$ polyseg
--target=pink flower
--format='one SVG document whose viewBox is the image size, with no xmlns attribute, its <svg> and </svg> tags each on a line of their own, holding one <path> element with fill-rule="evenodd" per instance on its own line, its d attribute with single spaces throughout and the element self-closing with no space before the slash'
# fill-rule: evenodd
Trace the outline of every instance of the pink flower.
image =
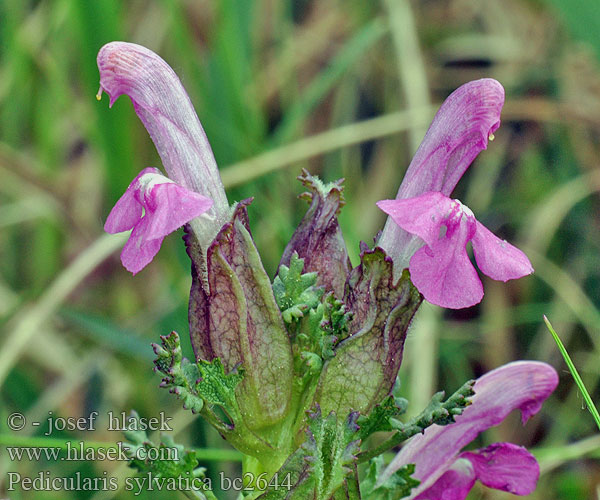
<svg viewBox="0 0 600 500">
<path fill-rule="evenodd" d="M 390 215 L 378 243 L 394 261 L 394 276 L 398 278 L 404 268 L 408 267 L 414 284 L 429 302 L 448 308 L 464 308 L 479 303 L 483 296 L 483 287 L 466 253 L 466 243 L 472 241 L 477 263 L 484 273 L 494 279 L 504 281 L 521 277 L 534 272 L 530 262 L 521 251 L 496 237 L 474 218 L 473 213 L 458 201 L 448 198 L 459 180 L 479 152 L 486 148 L 489 140 L 500 125 L 500 114 L 504 101 L 504 88 L 494 79 L 482 79 L 464 84 L 450 95 L 440 108 L 413 159 L 398 192 L 395 200 L 383 200 L 376 205 Z"/>
<path fill-rule="evenodd" d="M 466 250 L 467 243 L 471 241 L 477 263 L 482 272 L 493 279 L 505 281 L 522 277 L 534 272 L 530 262 L 523 252 L 493 234 L 475 218 L 472 211 L 457 200 L 453 200 L 439 192 L 429 192 L 413 198 L 381 201 L 376 204 L 401 228 L 411 234 L 418 236 L 425 244 L 412 255 L 409 265 L 412 282 L 428 301 L 443 307 L 457 309 L 471 306 L 480 302 L 483 296 L 483 286 L 470 260 Z"/>
<path fill-rule="evenodd" d="M 122 256 L 124 265 L 134 273 L 146 265 L 156 253 L 165 234 L 188 222 L 195 237 L 205 251 L 224 224 L 230 220 L 231 212 L 211 148 L 190 100 L 179 78 L 164 60 L 147 48 L 127 42 L 110 42 L 100 49 L 97 59 L 100 76 L 99 100 L 103 91 L 109 95 L 111 106 L 120 95 L 130 96 L 135 111 L 153 140 L 169 178 L 177 184 L 170 183 L 169 179 L 157 183 L 156 178 L 144 188 L 138 175 L 110 215 L 127 222 L 128 228 L 135 228 Z M 108 231 L 120 231 L 124 224 L 114 225 L 110 216 L 106 227 Z M 142 204 L 148 215 L 141 219 Z M 133 210 L 130 215 L 125 210 Z"/>
<path fill-rule="evenodd" d="M 489 487 L 525 496 L 534 490 L 539 476 L 539 467 L 534 457 L 523 448 L 509 443 L 496 443 L 483 449 L 461 453 L 461 449 L 475 439 L 479 433 L 502 422 L 515 409 L 520 409 L 523 424 L 540 410 L 543 402 L 555 388 L 558 382 L 557 372 L 550 366 L 542 362 L 520 361 L 507 364 L 488 373 L 477 380 L 474 386 L 475 395 L 470 406 L 466 408 L 453 424 L 442 426 L 434 425 L 426 429 L 424 433 L 413 437 L 395 457 L 378 480 L 380 485 L 397 470 L 407 464 L 415 463 L 415 472 L 413 476 L 422 483 L 412 491 L 409 500 L 464 500 L 477 480 Z"/>
<path fill-rule="evenodd" d="M 110 212 L 104 227 L 108 233 L 116 233 L 133 229 L 131 234 L 121 253 L 121 261 L 126 269 L 135 274 L 148 264 L 158 252 L 165 236 L 209 210 L 213 203 L 210 198 L 184 188 L 161 174 L 159 170 L 154 168 L 146 168 L 135 178 Z"/>
</svg>

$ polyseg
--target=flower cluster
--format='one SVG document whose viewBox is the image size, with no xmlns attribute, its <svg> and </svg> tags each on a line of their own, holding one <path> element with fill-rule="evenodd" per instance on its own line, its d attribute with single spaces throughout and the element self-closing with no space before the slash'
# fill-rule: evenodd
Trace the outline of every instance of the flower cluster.
<svg viewBox="0 0 600 500">
<path fill-rule="evenodd" d="M 524 422 L 538 410 L 557 384 L 556 371 L 541 362 L 520 362 L 507 365 L 485 375 L 446 402 L 435 398 L 420 420 L 410 425 L 398 423 L 404 405 L 390 397 L 400 366 L 407 330 L 423 299 L 446 308 L 466 308 L 482 301 L 483 287 L 466 249 L 470 241 L 479 270 L 493 279 L 504 281 L 529 275 L 534 270 L 523 252 L 488 231 L 465 205 L 449 197 L 464 172 L 492 138 L 499 125 L 505 90 L 496 80 L 484 79 L 467 83 L 451 94 L 441 107 L 411 163 L 395 199 L 376 203 L 389 217 L 373 249 L 362 243 L 360 265 L 352 268 L 337 217 L 344 203 L 342 182 L 326 184 L 305 172 L 300 179 L 308 189 L 309 209 L 284 251 L 274 283 L 270 282 L 253 241 L 246 209 L 251 200 L 229 205 L 208 140 L 180 80 L 166 62 L 145 47 L 113 41 L 99 51 L 100 91 L 109 94 L 111 106 L 122 93 L 131 98 L 135 111 L 153 139 L 168 177 L 155 168 L 145 168 L 132 182 L 109 215 L 104 228 L 110 233 L 132 230 L 121 256 L 123 265 L 135 275 L 155 257 L 165 236 L 182 226 L 192 266 L 189 323 L 196 364 L 183 360 L 176 333 L 164 338 L 162 346 L 155 346 L 157 370 L 164 374 L 163 385 L 182 398 L 186 406 L 202 414 L 232 444 L 255 460 L 257 469 L 273 475 L 277 470 L 294 476 L 293 498 L 331 498 L 343 489 L 349 499 L 358 482 L 356 466 L 361 460 L 360 446 L 372 432 L 386 429 L 405 439 L 412 437 L 363 496 L 403 482 L 402 496 L 418 499 L 464 499 L 477 479 L 487 486 L 523 495 L 533 491 L 540 471 L 534 458 L 522 447 L 499 442 L 481 450 L 461 452 L 480 432 L 501 422 L 512 409 L 521 409 Z M 411 480 L 397 479 L 405 471 L 415 470 Z M 267 492 L 261 498 L 280 498 Z"/>
</svg>

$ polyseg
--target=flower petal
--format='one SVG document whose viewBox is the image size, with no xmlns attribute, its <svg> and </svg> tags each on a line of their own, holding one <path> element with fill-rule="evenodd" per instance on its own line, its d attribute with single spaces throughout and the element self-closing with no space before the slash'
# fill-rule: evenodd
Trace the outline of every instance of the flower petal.
<svg viewBox="0 0 600 500">
<path fill-rule="evenodd" d="M 211 148 L 189 98 L 178 77 L 165 61 L 145 47 L 125 42 L 111 42 L 102 47 L 98 54 L 97 61 L 100 73 L 100 89 L 109 93 L 111 106 L 120 95 L 125 94 L 131 98 L 136 112 L 146 128 L 155 144 L 169 177 L 182 186 L 213 199 L 214 204 L 210 211 L 211 218 L 203 218 L 198 223 L 209 233 L 202 241 L 206 246 L 229 217 L 229 206 Z"/>
<path fill-rule="evenodd" d="M 452 93 L 440 107 L 420 146 L 415 154 L 397 194 L 397 198 L 408 198 L 417 196 L 428 191 L 439 191 L 449 196 L 468 167 L 479 153 L 487 147 L 489 137 L 496 131 L 500 124 L 500 115 L 504 100 L 504 90 L 501 84 L 493 79 L 485 78 L 464 84 Z"/>
<path fill-rule="evenodd" d="M 433 245 L 420 248 L 411 258 L 409 267 L 412 282 L 428 301 L 439 306 L 447 308 L 458 309 L 472 306 L 480 302 L 483 296 L 483 287 L 475 269 L 472 264 L 466 251 L 466 244 L 472 233 L 472 225 L 463 218 L 453 228 L 449 228 L 445 237 L 434 241 Z"/>
<path fill-rule="evenodd" d="M 151 173 L 160 173 L 156 168 L 146 168 L 141 171 L 133 180 L 128 187 L 125 192 L 116 203 L 105 222 L 104 229 L 107 233 L 114 234 L 132 229 L 141 218 L 143 214 L 143 210 L 141 202 L 136 197 L 136 192 L 139 188 L 139 181 L 142 176 Z"/>
<path fill-rule="evenodd" d="M 495 280 L 506 281 L 519 278 L 533 273 L 533 268 L 528 258 L 522 251 L 496 236 L 482 224 L 477 222 L 476 232 L 472 240 L 473 249 L 476 261 L 479 267 L 483 273 Z"/>
<path fill-rule="evenodd" d="M 465 409 L 462 415 L 456 417 L 456 422 L 447 426 L 434 425 L 426 429 L 424 433 L 411 438 L 386 469 L 379 480 L 380 484 L 402 466 L 412 463 L 416 464 L 415 477 L 422 482 L 413 492 L 412 499 L 433 485 L 451 466 L 460 450 L 474 439 L 482 431 L 502 422 L 513 409 L 521 409 L 523 423 L 540 409 L 543 402 L 555 388 L 558 382 L 557 373 L 552 367 L 544 363 L 531 361 L 519 361 L 502 366 L 478 379 L 474 387 L 475 393 L 470 406 Z"/>
<path fill-rule="evenodd" d="M 121 255 L 121 262 L 126 269 L 135 275 L 151 262 L 154 257 L 158 252 L 164 238 L 150 239 L 150 240 L 143 238 L 147 228 L 148 220 L 145 216 L 135 227 L 130 237 L 124 246 Z"/>
<path fill-rule="evenodd" d="M 464 84 L 452 93 L 441 106 L 414 157 L 407 171 L 395 199 L 413 198 L 429 191 L 439 191 L 449 196 L 457 183 L 479 152 L 486 148 L 490 136 L 500 125 L 500 114 L 504 101 L 504 90 L 500 83 L 492 79 L 481 79 Z M 393 258 L 398 273 L 408 265 L 408 261 L 418 247 L 413 236 L 398 227 L 388 218 L 378 244 Z"/>
<path fill-rule="evenodd" d="M 445 473 L 429 488 L 418 496 L 416 500 L 464 500 L 477 479 L 488 487 L 505 491 L 518 495 L 528 495 L 534 491 L 539 477 L 539 467 L 535 458 L 525 448 L 509 443 L 496 443 L 478 451 L 461 453 L 459 457 Z"/>
<path fill-rule="evenodd" d="M 472 452 L 461 453 L 459 457 L 468 459 L 473 466 L 476 477 L 486 486 L 518 495 L 528 495 L 534 491 L 540 474 L 539 466 L 535 458 L 523 447 L 508 443 L 495 443 L 483 449 Z"/>
<path fill-rule="evenodd" d="M 184 188 L 174 183 L 170 182 L 154 185 L 145 196 L 148 210 L 145 217 L 150 218 L 143 236 L 145 240 L 163 238 L 196 217 L 206 212 L 213 204 L 212 200 L 202 195 Z"/>
<path fill-rule="evenodd" d="M 383 211 L 388 214 L 395 223 L 407 232 L 418 236 L 423 240 L 431 247 L 436 243 L 439 237 L 440 226 L 444 223 L 444 218 L 452 210 L 455 203 L 451 199 L 439 192 L 429 192 L 416 197 L 407 199 L 385 200 L 377 202 L 377 206 Z"/>
<path fill-rule="evenodd" d="M 452 465 L 432 486 L 418 496 L 415 500 L 464 500 L 474 485 L 476 480 L 475 472 L 472 465 L 468 460 L 459 458 Z"/>
<path fill-rule="evenodd" d="M 104 229 L 112 233 L 133 229 L 132 233 L 122 252 L 122 262 L 128 270 L 135 274 L 148 264 L 157 253 L 165 236 L 204 213 L 211 207 L 212 202 L 209 198 L 180 186 L 161 174 L 159 170 L 152 168 L 146 168 L 134 179 L 109 215 Z"/>
</svg>

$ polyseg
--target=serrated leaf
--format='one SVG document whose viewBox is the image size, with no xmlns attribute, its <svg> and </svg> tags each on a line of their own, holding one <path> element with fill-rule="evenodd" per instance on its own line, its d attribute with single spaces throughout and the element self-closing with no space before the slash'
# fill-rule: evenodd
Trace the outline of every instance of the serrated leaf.
<svg viewBox="0 0 600 500">
<path fill-rule="evenodd" d="M 313 375 L 319 375 L 324 362 L 330 359 L 335 355 L 334 348 L 340 338 L 344 338 L 348 332 L 348 326 L 352 318 L 352 314 L 346 311 L 345 303 L 336 299 L 332 292 L 322 297 L 322 302 L 314 309 L 310 310 L 308 314 L 298 327 L 300 331 L 296 336 L 295 350 L 300 352 L 301 362 L 295 364 L 297 372 L 301 378 L 304 374 Z"/>
<path fill-rule="evenodd" d="M 128 465 L 143 474 L 150 474 L 158 478 L 174 478 L 185 477 L 204 478 L 205 469 L 199 466 L 196 450 L 188 450 L 182 445 L 175 444 L 171 436 L 163 434 L 158 445 L 149 439 L 145 431 L 137 430 L 124 432 L 125 436 L 128 441 L 123 445 L 125 453 L 131 459 Z M 139 419 L 137 412 L 132 412 L 132 418 Z M 142 424 L 131 426 L 137 429 L 142 428 Z"/>
<path fill-rule="evenodd" d="M 455 417 L 461 414 L 467 406 L 471 405 L 470 398 L 475 394 L 473 390 L 474 379 L 467 382 L 445 401 L 443 392 L 436 393 L 425 409 L 418 415 L 410 420 L 406 424 L 401 422 L 392 417 L 388 419 L 391 429 L 397 431 L 389 439 L 374 449 L 362 452 L 359 456 L 358 461 L 363 462 L 381 454 L 388 450 L 397 446 L 404 441 L 417 434 L 423 433 L 427 427 L 436 424 L 442 426 L 455 422 Z"/>
<path fill-rule="evenodd" d="M 243 372 L 225 374 L 224 368 L 219 358 L 216 358 L 211 362 L 200 360 L 197 364 L 200 378 L 195 386 L 197 392 L 207 403 L 221 406 L 226 409 L 235 404 L 235 390 L 237 386 L 243 378 Z"/>
<path fill-rule="evenodd" d="M 331 359 L 335 354 L 333 350 L 333 346 L 347 337 L 349 332 L 350 323 L 353 317 L 353 313 L 349 311 L 343 301 L 336 299 L 334 295 L 331 293 L 325 296 L 323 300 L 323 313 L 319 326 L 322 332 L 320 336 L 320 344 L 322 356 L 324 360 Z"/>
<path fill-rule="evenodd" d="M 183 400 L 185 407 L 201 413 L 221 435 L 240 451 L 249 455 L 271 455 L 275 452 L 273 447 L 248 427 L 245 417 L 240 410 L 238 398 L 240 384 L 244 379 L 245 373 L 241 368 L 226 374 L 224 366 L 218 357 L 209 362 L 200 360 L 195 364 L 182 357 L 178 335 L 174 331 L 168 336 L 161 336 L 162 345 L 153 344 L 157 357 L 154 368 L 165 375 L 160 386 L 166 388 Z"/>
<path fill-rule="evenodd" d="M 379 456 L 371 460 L 365 477 L 361 482 L 361 493 L 365 499 L 372 500 L 397 500 L 409 496 L 412 489 L 418 486 L 421 482 L 411 477 L 415 470 L 415 464 L 409 464 L 399 469 L 389 478 L 382 484 L 376 487 L 377 481 L 381 473 L 385 467 L 383 457 Z"/>
<path fill-rule="evenodd" d="M 289 474 L 292 479 L 292 486 L 289 491 L 268 491 L 259 497 L 262 500 L 279 500 L 284 499 L 304 500 L 308 498 L 316 500 L 330 500 L 340 489 L 345 487 L 345 482 L 348 477 L 355 473 L 354 465 L 360 444 L 356 422 L 357 414 L 353 413 L 343 420 L 338 420 L 333 412 L 323 418 L 319 408 L 315 412 L 309 415 L 305 442 L 288 459 L 276 474 L 281 478 Z"/>
<path fill-rule="evenodd" d="M 455 417 L 461 414 L 465 408 L 471 404 L 469 398 L 474 395 L 473 387 L 475 380 L 470 380 L 444 402 L 445 393 L 442 391 L 435 394 L 428 405 L 422 412 L 407 423 L 402 423 L 394 420 L 392 427 L 408 438 L 417 433 L 421 433 L 428 427 L 434 424 L 444 426 L 455 422 Z"/>
<path fill-rule="evenodd" d="M 318 306 L 320 299 L 323 294 L 323 290 L 314 286 L 317 280 L 317 274 L 313 272 L 302 274 L 304 266 L 304 261 L 298 257 L 298 253 L 294 253 L 291 258 L 289 267 L 281 264 L 278 274 L 273 283 L 273 292 L 278 305 L 282 313 L 283 318 L 286 323 L 290 323 L 304 316 L 307 311 Z"/>
<path fill-rule="evenodd" d="M 381 403 L 372 409 L 368 416 L 361 415 L 356 423 L 360 426 L 359 435 L 363 441 L 368 437 L 375 432 L 384 431 L 389 431 L 393 430 L 393 426 L 391 419 L 396 418 L 405 413 L 408 403 L 407 399 L 399 398 L 395 398 L 390 395 Z"/>
<path fill-rule="evenodd" d="M 243 378 L 243 371 L 241 370 L 226 374 L 224 367 L 219 358 L 215 358 L 210 362 L 201 360 L 195 364 L 182 357 L 179 337 L 176 331 L 167 336 L 161 336 L 161 345 L 153 344 L 154 350 L 157 355 L 155 362 L 155 370 L 165 375 L 161 383 L 161 387 L 167 388 L 182 400 L 185 408 L 191 409 L 195 413 L 200 412 L 205 404 L 221 406 L 229 416 L 239 414 L 236 398 L 236 388 Z"/>
<path fill-rule="evenodd" d="M 339 422 L 336 416 L 333 412 L 323 418 L 319 408 L 315 413 L 310 416 L 306 440 L 302 447 L 306 454 L 306 460 L 310 461 L 318 498 L 327 498 L 340 487 L 345 476 L 352 472 L 351 466 L 359 450 L 360 442 L 357 434 L 358 428 L 355 421 L 359 414 L 351 413 L 346 421 Z"/>
<path fill-rule="evenodd" d="M 179 335 L 174 331 L 167 336 L 161 336 L 161 345 L 156 344 L 152 344 L 154 351 L 157 356 L 154 362 L 156 371 L 164 375 L 160 386 L 168 389 L 182 400 L 185 408 L 192 410 L 193 413 L 197 413 L 202 410 L 204 403 L 202 399 L 197 393 L 194 387 L 200 375 L 198 367 L 182 357 Z"/>
</svg>

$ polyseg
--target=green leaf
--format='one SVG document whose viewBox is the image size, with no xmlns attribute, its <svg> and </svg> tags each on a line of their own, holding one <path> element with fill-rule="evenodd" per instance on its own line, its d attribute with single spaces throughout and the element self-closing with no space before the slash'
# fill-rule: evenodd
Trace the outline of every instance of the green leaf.
<svg viewBox="0 0 600 500">
<path fill-rule="evenodd" d="M 195 388 L 196 382 L 200 376 L 200 372 L 197 365 L 191 363 L 186 359 L 182 357 L 179 335 L 174 331 L 167 336 L 161 336 L 161 345 L 156 344 L 152 344 L 155 353 L 157 357 L 154 362 L 156 371 L 165 375 L 161 382 L 160 386 L 169 389 L 170 392 L 176 394 L 183 402 L 184 408 L 192 410 L 193 414 L 201 411 L 204 405 L 204 401 Z"/>
<path fill-rule="evenodd" d="M 198 368 L 201 378 L 195 386 L 197 392 L 207 403 L 221 406 L 226 409 L 236 404 L 235 401 L 235 390 L 237 386 L 243 378 L 243 371 L 241 370 L 237 373 L 225 374 L 224 368 L 219 358 L 216 358 L 210 362 L 202 360 L 198 361 Z"/>
<path fill-rule="evenodd" d="M 405 413 L 408 403 L 407 399 L 401 398 L 395 398 L 390 395 L 380 404 L 374 407 L 368 416 L 360 416 L 357 422 L 360 428 L 359 432 L 360 436 L 363 441 L 372 434 L 379 431 L 393 431 L 393 425 L 391 420 Z"/>
<path fill-rule="evenodd" d="M 406 423 L 400 422 L 393 417 L 388 417 L 388 421 L 392 430 L 397 431 L 394 435 L 373 450 L 369 450 L 361 453 L 358 458 L 358 462 L 362 463 L 391 449 L 413 436 L 424 432 L 426 428 L 434 424 L 444 426 L 455 422 L 455 417 L 461 414 L 467 406 L 471 404 L 470 398 L 474 395 L 473 386 L 476 380 L 469 380 L 450 397 L 443 402 L 444 392 L 439 392 L 434 395 L 431 401 L 421 413 Z"/>
<path fill-rule="evenodd" d="M 426 428 L 434 424 L 444 426 L 449 424 L 455 422 L 455 417 L 461 414 L 465 408 L 471 404 L 470 399 L 474 394 L 473 387 L 475 381 L 471 380 L 467 382 L 447 400 L 443 401 L 445 395 L 444 390 L 436 393 L 426 408 L 416 417 L 407 424 L 396 423 L 396 427 L 406 433 L 412 426 L 418 426 L 420 434 Z"/>
<path fill-rule="evenodd" d="M 323 418 L 319 408 L 316 413 L 310 415 L 306 441 L 302 446 L 307 455 L 306 459 L 311 465 L 311 471 L 315 486 L 316 498 L 326 500 L 341 487 L 346 476 L 353 472 L 352 466 L 360 447 L 360 440 L 357 432 L 359 427 L 356 425 L 357 413 L 351 413 L 346 420 L 339 420 L 333 412 Z"/>
<path fill-rule="evenodd" d="M 151 473 L 154 477 L 173 478 L 185 477 L 194 478 L 204 478 L 205 469 L 199 466 L 197 451 L 187 450 L 181 445 L 176 444 L 170 435 L 163 434 L 158 445 L 149 439 L 145 431 L 136 430 L 123 433 L 128 441 L 124 446 L 124 451 L 131 460 L 129 466 L 144 474 Z M 139 421 L 139 415 L 133 410 L 131 417 Z M 140 425 L 132 425 L 133 428 L 139 429 L 143 427 L 140 421 Z M 196 480 L 195 484 L 202 483 Z"/>
<path fill-rule="evenodd" d="M 190 363 L 187 359 L 182 357 L 179 337 L 176 331 L 167 336 L 161 336 L 162 345 L 152 344 L 157 357 L 155 361 L 155 370 L 165 375 L 160 386 L 166 388 L 183 400 L 184 407 L 191 410 L 195 413 L 200 412 L 205 404 L 220 406 L 229 416 L 239 414 L 234 390 L 243 378 L 243 371 L 226 374 L 220 359 L 216 358 L 210 362 L 201 360 L 196 364 Z"/>
<path fill-rule="evenodd" d="M 322 338 L 335 338 L 337 342 L 344 340 L 348 336 L 349 330 L 349 325 L 353 317 L 353 313 L 347 310 L 346 305 L 340 300 L 336 299 L 332 292 L 323 299 L 323 312 L 322 319 L 319 326 L 323 332 Z M 334 356 L 332 348 L 333 344 L 326 346 L 322 340 L 323 356 L 324 359 L 329 359 Z"/>
<path fill-rule="evenodd" d="M 307 372 L 312 375 L 320 373 L 323 363 L 335 356 L 334 347 L 339 341 L 347 336 L 350 322 L 352 318 L 352 313 L 347 312 L 345 304 L 341 301 L 336 299 L 333 293 L 328 293 L 316 309 L 311 309 L 305 321 L 300 324 L 299 329 L 301 333 L 297 335 L 296 342 L 297 349 L 300 353 L 300 357 L 304 362 L 304 366 L 309 368 Z M 296 363 L 297 371 L 302 374 L 304 370 Z"/>
<path fill-rule="evenodd" d="M 278 274 L 273 283 L 273 291 L 278 305 L 282 313 L 283 318 L 286 323 L 290 323 L 303 317 L 306 311 L 317 307 L 324 291 L 315 287 L 317 279 L 317 273 L 314 272 L 302 274 L 304 266 L 304 260 L 299 258 L 295 251 L 291 258 L 289 267 L 281 264 Z"/>
<path fill-rule="evenodd" d="M 361 495 L 369 500 L 395 500 L 409 496 L 412 489 L 418 486 L 421 482 L 411 477 L 415 470 L 415 464 L 408 464 L 402 467 L 398 470 L 382 484 L 376 487 L 377 481 L 381 473 L 385 466 L 382 455 L 371 460 L 366 476 L 361 482 Z"/>
<path fill-rule="evenodd" d="M 195 413 L 200 412 L 217 431 L 235 447 L 247 455 L 273 455 L 275 449 L 248 428 L 245 417 L 240 411 L 238 396 L 239 392 L 238 385 L 243 381 L 245 373 L 241 368 L 226 375 L 224 366 L 218 357 L 209 362 L 202 360 L 195 364 L 182 357 L 179 337 L 175 331 L 167 336 L 161 336 L 162 341 L 161 345 L 153 344 L 157 357 L 155 361 L 155 370 L 165 375 L 160 385 L 166 388 L 183 400 L 184 407 L 190 409 Z"/>
<path fill-rule="evenodd" d="M 559 350 L 569 369 L 574 379 L 576 384 L 580 391 L 584 400 L 598 427 L 600 430 L 600 415 L 576 368 L 559 336 L 553 328 L 547 317 L 544 314 L 544 320 L 548 329 L 557 345 Z"/>
</svg>

